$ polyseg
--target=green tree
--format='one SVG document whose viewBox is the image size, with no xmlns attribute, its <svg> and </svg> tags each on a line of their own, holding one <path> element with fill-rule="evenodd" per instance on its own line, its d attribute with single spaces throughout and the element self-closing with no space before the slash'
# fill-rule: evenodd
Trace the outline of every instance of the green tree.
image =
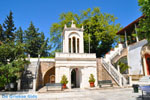
<svg viewBox="0 0 150 100">
<path fill-rule="evenodd" d="M 20 78 L 21 74 L 22 73 L 24 68 L 24 64 L 26 64 L 29 62 L 25 60 L 24 49 L 24 45 L 20 43 L 18 44 L 14 44 L 13 42 L 9 42 L 8 44 L 8 42 L 4 44 L 1 44 L 0 49 L 0 87 L 3 87 L 8 84 L 12 82 L 14 82 L 12 83 L 16 82 L 16 80 Z"/>
<path fill-rule="evenodd" d="M 4 22 L 3 27 L 1 24 L 0 27 L 0 87 L 5 87 L 3 86 L 10 84 L 8 83 L 14 82 L 12 83 L 16 82 L 17 79 L 20 78 L 21 74 L 22 73 L 24 68 L 24 64 L 26 64 L 29 62 L 25 60 L 25 53 L 24 44 L 20 43 L 22 42 L 15 43 L 15 34 L 14 32 L 16 28 L 14 24 L 12 13 L 11 11 L 8 17 L 7 15 L 7 17 Z"/>
<path fill-rule="evenodd" d="M 126 72 L 130 67 L 126 64 L 120 61 L 119 60 L 118 64 L 120 68 L 120 72 L 123 74 L 126 73 Z"/>
<path fill-rule="evenodd" d="M 83 17 L 81 18 L 87 19 L 83 21 L 84 29 L 85 29 L 84 34 L 84 38 L 85 52 L 89 52 L 88 50 L 89 37 L 90 35 L 90 44 L 91 42 L 90 51 L 92 53 L 96 53 L 98 58 L 99 57 L 102 56 L 109 51 L 112 46 L 112 44 L 119 38 L 116 36 L 116 32 L 120 29 L 120 24 L 115 24 L 115 20 L 118 19 L 112 15 L 104 13 L 104 14 L 100 12 L 99 8 L 94 8 L 94 9 L 92 12 L 91 9 L 87 9 L 87 11 L 84 11 L 82 14 Z"/>
<path fill-rule="evenodd" d="M 150 20 L 150 0 L 138 0 L 139 5 L 141 8 L 140 9 L 142 12 L 144 16 L 145 17 L 141 19 L 139 23 L 139 28 L 137 29 L 138 31 L 138 35 L 141 39 L 146 38 L 148 40 L 148 44 L 150 44 L 150 27 L 149 29 L 150 25 L 150 22 L 149 24 Z"/>
<path fill-rule="evenodd" d="M 41 57 L 48 57 L 49 56 L 49 52 L 48 52 L 51 48 L 49 44 L 48 46 L 49 39 L 48 37 L 45 41 L 45 37 L 44 33 L 41 33 L 41 47 L 39 53 Z"/>
<path fill-rule="evenodd" d="M 4 32 L 4 38 L 5 42 L 10 41 L 14 41 L 15 37 L 14 30 L 15 32 L 16 28 L 14 24 L 13 18 L 13 14 L 10 10 L 9 17 L 8 15 L 3 24 Z"/>
<path fill-rule="evenodd" d="M 36 28 L 35 27 L 31 21 L 30 25 L 26 31 L 25 29 L 25 42 L 26 46 L 25 44 L 26 52 L 32 56 L 30 57 L 38 57 L 38 53 L 40 49 L 41 46 L 39 40 L 40 42 L 40 36 L 39 38 L 40 34 L 38 31 L 40 29 Z"/>
<path fill-rule="evenodd" d="M 42 33 L 38 32 L 39 30 L 40 29 L 36 28 L 35 27 L 31 21 L 30 25 L 26 31 L 25 29 L 25 43 L 26 53 L 31 55 L 31 57 L 38 57 L 38 53 L 39 54 L 43 57 L 49 56 L 48 55 L 48 49 L 50 49 L 50 47 L 48 45 L 48 39 L 45 40 L 45 38 L 44 33 L 40 32 Z"/>
<path fill-rule="evenodd" d="M 60 52 L 62 48 L 62 37 L 61 39 L 62 35 L 63 34 L 61 34 L 64 28 L 64 26 L 66 23 L 69 28 L 71 25 L 71 21 L 74 20 L 77 25 L 80 25 L 80 17 L 76 14 L 71 13 L 73 12 L 69 12 L 67 13 L 63 13 L 61 14 L 59 20 L 60 18 L 60 22 L 58 23 L 53 23 L 51 28 L 50 29 L 50 37 L 51 35 L 50 42 L 51 47 L 55 50 L 50 53 L 54 56 L 55 51 L 56 52 Z"/>
<path fill-rule="evenodd" d="M 15 32 L 16 36 L 16 42 L 19 43 L 17 42 L 21 43 L 24 43 L 24 32 L 20 26 L 19 29 Z"/>
<path fill-rule="evenodd" d="M 0 43 L 1 45 L 4 40 L 4 33 L 2 25 L 0 23 Z"/>
<path fill-rule="evenodd" d="M 60 51 L 61 49 L 62 40 L 61 35 L 62 32 L 65 24 L 68 26 L 66 27 L 70 27 L 71 23 L 71 19 L 72 20 L 76 21 L 74 22 L 77 26 L 77 27 L 81 28 L 82 24 L 83 25 L 85 30 L 84 31 L 84 46 L 85 52 L 88 52 L 89 47 L 88 42 L 89 44 L 89 35 L 90 37 L 90 41 L 91 45 L 90 52 L 92 53 L 96 53 L 97 55 L 97 57 L 102 56 L 107 52 L 109 51 L 112 45 L 112 43 L 118 39 L 116 35 L 116 33 L 120 28 L 120 24 L 115 24 L 115 20 L 118 19 L 112 15 L 104 13 L 101 13 L 99 8 L 94 8 L 93 11 L 89 8 L 88 10 L 82 11 L 80 15 L 76 14 L 71 13 L 73 12 L 63 13 L 61 14 L 59 20 L 60 18 L 60 22 L 58 23 L 54 23 L 51 28 L 50 31 L 51 38 L 50 41 L 51 42 L 55 44 L 51 44 L 54 49 L 55 47 L 55 51 Z"/>
</svg>

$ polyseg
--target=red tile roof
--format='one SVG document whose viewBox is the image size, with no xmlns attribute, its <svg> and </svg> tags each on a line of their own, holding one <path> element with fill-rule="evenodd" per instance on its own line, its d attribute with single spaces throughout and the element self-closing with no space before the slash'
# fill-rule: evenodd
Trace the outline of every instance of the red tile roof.
<svg viewBox="0 0 150 100">
<path fill-rule="evenodd" d="M 124 35 L 125 34 L 125 30 L 127 34 L 131 34 L 135 28 L 135 24 L 138 24 L 139 20 L 145 16 L 143 15 L 137 19 L 122 29 L 115 34 L 120 35 Z"/>
</svg>

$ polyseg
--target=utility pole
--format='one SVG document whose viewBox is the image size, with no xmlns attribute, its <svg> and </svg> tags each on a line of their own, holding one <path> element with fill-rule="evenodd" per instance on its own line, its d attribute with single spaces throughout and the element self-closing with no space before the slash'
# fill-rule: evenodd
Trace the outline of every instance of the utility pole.
<svg viewBox="0 0 150 100">
<path fill-rule="evenodd" d="M 90 30 L 90 23 L 89 26 L 88 32 L 89 40 L 89 54 L 90 52 L 90 33 L 89 28 Z"/>
<path fill-rule="evenodd" d="M 89 54 L 90 52 L 90 32 L 89 34 Z"/>
</svg>

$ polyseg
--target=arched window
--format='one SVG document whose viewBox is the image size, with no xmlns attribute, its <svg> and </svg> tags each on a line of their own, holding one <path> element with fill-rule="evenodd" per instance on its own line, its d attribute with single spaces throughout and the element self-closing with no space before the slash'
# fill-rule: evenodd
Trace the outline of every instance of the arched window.
<svg viewBox="0 0 150 100">
<path fill-rule="evenodd" d="M 76 39 L 77 38 L 73 37 L 73 53 L 76 53 Z"/>
<path fill-rule="evenodd" d="M 69 53 L 71 53 L 71 38 L 69 38 Z"/>
<path fill-rule="evenodd" d="M 50 83 L 55 83 L 55 75 L 51 75 L 50 78 Z"/>
<path fill-rule="evenodd" d="M 79 37 L 77 40 L 77 53 L 79 53 Z"/>
</svg>

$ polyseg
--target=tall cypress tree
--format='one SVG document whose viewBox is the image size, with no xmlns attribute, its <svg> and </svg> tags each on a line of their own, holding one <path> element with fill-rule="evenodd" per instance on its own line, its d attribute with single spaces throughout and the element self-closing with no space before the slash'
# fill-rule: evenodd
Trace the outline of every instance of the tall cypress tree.
<svg viewBox="0 0 150 100">
<path fill-rule="evenodd" d="M 48 37 L 45 41 L 45 37 L 44 33 L 41 33 L 41 46 L 39 54 L 42 56 L 40 57 L 45 57 L 49 56 L 49 55 L 48 51 L 52 48 L 50 47 L 52 46 L 48 45 L 49 39 Z"/>
<path fill-rule="evenodd" d="M 14 32 L 16 29 L 15 25 L 14 24 L 13 18 L 13 14 L 10 10 L 9 16 L 7 16 L 7 18 L 5 20 L 3 25 L 4 29 L 4 39 L 6 42 L 9 41 L 13 41 L 15 39 L 15 35 Z"/>
<path fill-rule="evenodd" d="M 25 43 L 26 53 L 30 54 L 31 57 L 38 57 L 38 53 L 40 49 L 41 45 L 40 44 L 40 33 L 38 33 L 38 28 L 35 28 L 35 27 L 31 21 L 30 25 L 26 31 L 25 29 Z"/>
<path fill-rule="evenodd" d="M 19 43 L 23 43 L 24 41 L 24 32 L 20 26 L 19 28 L 16 32 L 16 42 Z"/>
<path fill-rule="evenodd" d="M 29 53 L 31 57 L 38 57 L 38 53 L 39 55 L 40 53 L 41 57 L 45 57 L 49 56 L 49 52 L 48 52 L 51 48 L 49 44 L 48 46 L 49 38 L 45 39 L 45 36 L 43 32 L 38 32 L 38 30 L 40 29 L 36 28 L 35 27 L 31 21 L 30 25 L 26 31 L 25 29 L 25 37 L 24 35 L 25 39 L 24 40 L 26 52 L 28 55 Z"/>
<path fill-rule="evenodd" d="M 17 81 L 16 80 L 20 78 L 24 68 L 24 65 L 28 63 L 28 61 L 26 61 L 25 57 L 24 48 L 24 44 L 20 43 L 16 44 L 14 40 L 15 40 L 15 34 L 14 32 L 16 28 L 14 25 L 13 19 L 12 12 L 10 12 L 9 17 L 8 15 L 4 22 L 3 27 L 1 24 L 0 27 L 0 41 L 2 41 L 0 45 L 0 87 L 3 87 L 9 84 L 9 83 L 13 83 Z"/>
<path fill-rule="evenodd" d="M 1 23 L 0 26 L 0 43 L 1 45 L 4 40 L 4 34 L 3 29 Z"/>
</svg>

